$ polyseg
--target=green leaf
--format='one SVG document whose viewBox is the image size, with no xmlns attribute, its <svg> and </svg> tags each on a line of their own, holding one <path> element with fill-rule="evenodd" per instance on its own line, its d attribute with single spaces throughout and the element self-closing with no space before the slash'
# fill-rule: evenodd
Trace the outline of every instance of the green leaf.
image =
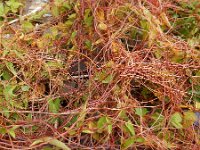
<svg viewBox="0 0 200 150">
<path fill-rule="evenodd" d="M 27 21 L 24 21 L 22 24 L 22 29 L 26 32 L 27 32 L 31 31 L 34 27 L 31 22 Z"/>
<path fill-rule="evenodd" d="M 43 137 L 45 138 L 41 138 L 34 141 L 30 146 L 31 147 L 37 145 L 41 143 L 46 143 L 46 142 L 52 145 L 62 149 L 63 150 L 72 150 L 62 142 L 54 138 L 50 137 Z"/>
<path fill-rule="evenodd" d="M 7 118 L 9 118 L 10 114 L 9 110 L 7 110 L 9 109 L 4 107 L 2 110 L 2 114 Z"/>
<path fill-rule="evenodd" d="M 77 31 L 73 31 L 75 32 L 72 32 L 71 37 L 71 39 L 74 39 L 76 37 L 77 33 Z"/>
<path fill-rule="evenodd" d="M 2 76 L 3 78 L 3 80 L 10 80 L 12 77 L 13 76 L 11 72 L 10 74 L 10 71 L 6 70 L 5 69 Z"/>
<path fill-rule="evenodd" d="M 0 2 L 0 16 L 4 16 L 5 14 L 4 10 L 4 6 L 2 2 Z"/>
<path fill-rule="evenodd" d="M 135 132 L 134 127 L 131 121 L 129 119 L 129 121 L 125 123 L 125 125 L 128 129 L 131 135 L 134 136 L 135 136 Z"/>
<path fill-rule="evenodd" d="M 16 87 L 16 85 L 8 85 L 4 88 L 3 92 L 6 99 L 7 100 L 8 100 L 16 96 L 14 93 L 14 91 Z"/>
<path fill-rule="evenodd" d="M 102 83 L 106 83 L 107 84 L 112 82 L 114 77 L 112 76 L 114 75 L 110 74 L 103 80 L 102 79 Z"/>
<path fill-rule="evenodd" d="M 171 125 L 178 129 L 181 129 L 183 127 L 181 123 L 182 123 L 182 116 L 179 112 L 175 112 L 170 118 L 170 121 Z"/>
<path fill-rule="evenodd" d="M 127 139 L 122 143 L 121 148 L 123 150 L 130 148 L 135 142 L 135 141 L 134 137 L 131 137 Z"/>
<path fill-rule="evenodd" d="M 50 68 L 54 69 L 58 69 L 63 67 L 62 63 L 58 61 L 48 61 L 48 63 L 47 61 L 45 65 Z"/>
<path fill-rule="evenodd" d="M 9 6 L 12 12 L 15 13 L 17 12 L 19 7 L 23 5 L 23 4 L 15 0 L 8 0 L 10 1 L 6 1 L 7 6 Z"/>
<path fill-rule="evenodd" d="M 90 50 L 92 49 L 92 42 L 90 40 L 86 40 L 85 43 L 86 47 Z"/>
<path fill-rule="evenodd" d="M 12 136 L 14 139 L 16 136 L 14 129 L 10 129 L 8 132 L 8 134 Z"/>
<path fill-rule="evenodd" d="M 49 103 L 49 111 L 53 113 L 57 113 L 59 111 L 60 105 L 60 99 L 58 98 L 54 100 L 53 99 L 49 100 L 48 105 Z"/>
<path fill-rule="evenodd" d="M 119 114 L 119 117 L 124 120 L 127 121 L 128 121 L 128 117 L 125 110 L 121 110 Z"/>
<path fill-rule="evenodd" d="M 17 75 L 17 73 L 14 67 L 13 63 L 9 62 L 6 62 L 6 65 L 9 70 L 14 74 L 12 75 Z"/>
<path fill-rule="evenodd" d="M 105 129 L 108 133 L 109 134 L 111 134 L 112 130 L 112 126 L 111 121 L 107 116 L 104 116 L 100 118 L 99 119 L 97 122 L 97 127 L 99 130 L 97 131 L 101 132 Z"/>
<path fill-rule="evenodd" d="M 97 123 L 97 126 L 100 130 L 103 126 L 104 128 L 104 125 L 107 123 L 106 118 L 105 116 L 104 116 L 100 118 Z"/>
<path fill-rule="evenodd" d="M 59 16 L 59 7 L 55 6 L 56 7 L 52 7 L 51 11 L 52 15 L 56 17 Z"/>
<path fill-rule="evenodd" d="M 66 1 L 61 5 L 64 7 L 68 9 L 69 10 L 73 9 L 72 8 L 72 7 L 69 2 L 70 1 Z"/>
<path fill-rule="evenodd" d="M 111 134 L 112 132 L 112 125 L 108 125 L 107 129 L 108 127 L 108 134 Z"/>
<path fill-rule="evenodd" d="M 145 141 L 145 139 L 141 137 L 137 137 L 139 138 L 135 139 L 135 142 L 142 143 L 146 142 Z"/>
<path fill-rule="evenodd" d="M 91 10 L 90 9 L 86 9 L 84 15 L 84 24 L 88 27 L 92 25 L 93 20 L 93 16 L 91 14 Z"/>
<path fill-rule="evenodd" d="M 145 108 L 135 108 L 135 112 L 138 116 L 142 117 L 148 113 L 148 110 Z"/>
<path fill-rule="evenodd" d="M 1 135 L 5 135 L 7 133 L 6 128 L 0 127 L 0 133 Z"/>
<path fill-rule="evenodd" d="M 75 19 L 77 16 L 77 14 L 75 13 L 71 14 L 68 16 L 68 19 Z"/>
<path fill-rule="evenodd" d="M 112 74 L 107 74 L 109 73 L 105 71 L 107 70 L 102 70 L 101 72 L 97 72 L 97 74 L 95 76 L 95 80 L 101 81 L 103 83 L 107 84 L 112 82 L 114 77 Z"/>
</svg>

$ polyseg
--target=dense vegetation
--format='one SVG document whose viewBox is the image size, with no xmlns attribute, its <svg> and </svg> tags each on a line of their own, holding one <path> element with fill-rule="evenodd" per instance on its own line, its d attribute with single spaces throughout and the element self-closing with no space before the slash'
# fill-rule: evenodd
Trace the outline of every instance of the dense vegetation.
<svg viewBox="0 0 200 150">
<path fill-rule="evenodd" d="M 23 13 L 26 7 L 26 0 L 0 0 L 0 132 L 0 149 L 41 149 L 45 150 L 56 149 L 134 149 L 142 150 L 147 149 L 198 149 L 200 145 L 199 123 L 200 117 L 198 112 L 200 108 L 200 0 L 94 0 L 52 0 L 45 4 L 34 13 L 27 15 Z"/>
</svg>

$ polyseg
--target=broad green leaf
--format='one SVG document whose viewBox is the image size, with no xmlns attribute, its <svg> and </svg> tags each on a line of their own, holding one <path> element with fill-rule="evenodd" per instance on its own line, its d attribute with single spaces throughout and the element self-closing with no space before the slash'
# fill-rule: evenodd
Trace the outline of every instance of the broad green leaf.
<svg viewBox="0 0 200 150">
<path fill-rule="evenodd" d="M 15 130 L 11 128 L 11 129 L 8 130 L 8 134 L 14 138 L 16 137 Z"/>
<path fill-rule="evenodd" d="M 181 123 L 182 123 L 182 116 L 179 112 L 175 112 L 170 118 L 170 119 L 171 126 L 172 124 L 175 128 L 180 129 L 183 127 Z"/>
<path fill-rule="evenodd" d="M 119 114 L 119 117 L 124 120 L 127 121 L 128 121 L 128 117 L 125 110 L 121 110 Z"/>
<path fill-rule="evenodd" d="M 86 40 L 85 43 L 86 46 L 90 51 L 92 47 L 92 42 L 90 40 Z"/>
<path fill-rule="evenodd" d="M 131 137 L 127 139 L 122 143 L 121 148 L 123 150 L 130 148 L 132 146 L 134 146 L 132 145 L 136 142 L 135 141 L 134 137 Z"/>
<path fill-rule="evenodd" d="M 151 115 L 151 117 L 154 121 L 151 123 L 150 123 L 152 127 L 156 128 L 154 129 L 157 130 L 155 129 L 160 130 L 162 128 L 164 121 L 164 116 L 161 114 L 157 112 L 155 112 L 155 113 Z"/>
<path fill-rule="evenodd" d="M 17 137 L 16 136 L 15 131 L 19 126 L 15 126 L 13 127 L 8 130 L 8 134 L 13 138 Z"/>
<path fill-rule="evenodd" d="M 76 37 L 77 33 L 77 31 L 73 31 L 75 32 L 72 32 L 71 37 L 71 39 L 74 39 Z"/>
<path fill-rule="evenodd" d="M 129 119 L 129 121 L 125 123 L 125 125 L 128 129 L 131 135 L 134 136 L 135 136 L 135 132 L 134 127 L 131 121 Z"/>
<path fill-rule="evenodd" d="M 4 70 L 2 76 L 3 80 L 10 80 L 12 77 L 13 76 L 12 73 L 8 72 L 10 71 Z"/>
<path fill-rule="evenodd" d="M 6 128 L 0 127 L 0 133 L 1 135 L 5 135 L 7 133 Z"/>
<path fill-rule="evenodd" d="M 56 17 L 59 16 L 59 7 L 55 6 L 56 7 L 52 7 L 51 11 L 52 15 Z"/>
<path fill-rule="evenodd" d="M 99 130 L 97 131 L 101 132 L 104 128 L 109 134 L 112 132 L 112 126 L 111 121 L 108 117 L 104 116 L 100 118 L 99 119 L 97 122 L 97 127 Z"/>
<path fill-rule="evenodd" d="M 77 31 L 73 31 L 75 32 L 72 32 L 70 39 L 69 39 L 67 44 L 68 44 L 72 41 L 73 41 L 77 34 Z"/>
<path fill-rule="evenodd" d="M 88 27 L 92 25 L 93 20 L 93 16 L 91 14 L 91 10 L 90 9 L 86 9 L 84 15 L 84 24 Z"/>
<path fill-rule="evenodd" d="M 46 66 L 50 68 L 55 69 L 62 68 L 63 66 L 61 62 L 57 61 L 48 61 L 47 63 L 46 61 Z"/>
<path fill-rule="evenodd" d="M 72 6 L 71 6 L 69 1 L 65 1 L 62 5 L 64 7 L 68 9 L 69 10 L 73 9 L 72 8 Z"/>
<path fill-rule="evenodd" d="M 16 55 L 17 57 L 23 60 L 24 60 L 23 54 L 17 51 L 18 50 L 13 50 L 13 51 Z"/>
<path fill-rule="evenodd" d="M 50 137 L 43 137 L 45 138 L 41 138 L 34 141 L 30 146 L 31 147 L 37 145 L 41 143 L 46 143 L 46 142 L 52 145 L 62 149 L 63 150 L 72 150 L 62 142 L 54 138 Z"/>
<path fill-rule="evenodd" d="M 14 91 L 16 87 L 16 85 L 8 85 L 4 88 L 3 92 L 6 99 L 7 100 L 11 99 L 16 96 L 14 93 Z"/>
<path fill-rule="evenodd" d="M 5 14 L 4 10 L 4 6 L 2 2 L 0 2 L 0 16 L 4 16 Z"/>
<path fill-rule="evenodd" d="M 31 22 L 27 21 L 24 21 L 22 24 L 22 29 L 26 32 L 27 32 L 31 31 L 34 27 Z"/>
<path fill-rule="evenodd" d="M 107 84 L 112 82 L 113 80 L 113 76 L 114 75 L 110 74 L 103 80 L 102 79 L 102 83 L 106 83 Z"/>
<path fill-rule="evenodd" d="M 97 123 L 97 126 L 100 130 L 103 126 L 104 128 L 104 125 L 107 123 L 106 118 L 105 116 L 104 116 L 100 118 Z"/>
<path fill-rule="evenodd" d="M 12 75 L 17 75 L 17 73 L 14 67 L 13 63 L 9 62 L 6 62 L 6 65 L 9 70 L 14 74 Z"/>
<path fill-rule="evenodd" d="M 49 106 L 49 111 L 53 113 L 57 113 L 59 111 L 60 105 L 60 99 L 58 98 L 54 100 L 53 99 L 49 100 L 48 104 Z"/>
<path fill-rule="evenodd" d="M 136 114 L 141 117 L 142 117 L 148 113 L 148 110 L 145 108 L 135 108 L 135 114 Z"/>
<path fill-rule="evenodd" d="M 105 71 L 107 70 L 102 70 L 102 71 L 97 73 L 95 77 L 95 80 L 101 81 L 103 83 L 107 84 L 112 82 L 114 77 L 112 74 L 109 74 Z"/>
<path fill-rule="evenodd" d="M 8 109 L 9 108 L 4 108 L 6 107 L 2 108 L 2 113 L 7 119 L 8 117 L 9 119 L 10 113 Z"/>
<path fill-rule="evenodd" d="M 75 13 L 71 14 L 68 16 L 68 19 L 75 19 L 77 16 L 77 14 Z"/>
<path fill-rule="evenodd" d="M 18 1 L 14 0 L 8 0 L 10 1 L 6 1 L 7 6 L 9 6 L 12 12 L 15 13 L 17 12 L 19 7 L 23 5 L 23 4 Z"/>
<path fill-rule="evenodd" d="M 139 137 L 135 139 L 135 142 L 142 143 L 146 142 L 145 141 L 145 139 L 141 137 Z"/>
</svg>

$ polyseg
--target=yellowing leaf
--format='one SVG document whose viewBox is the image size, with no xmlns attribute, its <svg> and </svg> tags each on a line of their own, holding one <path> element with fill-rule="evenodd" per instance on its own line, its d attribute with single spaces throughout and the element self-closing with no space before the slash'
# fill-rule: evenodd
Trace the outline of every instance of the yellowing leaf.
<svg viewBox="0 0 200 150">
<path fill-rule="evenodd" d="M 85 129 L 81 131 L 83 132 L 81 133 L 85 133 L 90 134 L 94 133 L 94 132 L 90 130 Z"/>
<path fill-rule="evenodd" d="M 185 128 L 192 126 L 193 124 L 197 119 L 197 117 L 194 112 L 190 111 L 186 111 L 185 113 L 184 111 L 184 119 L 183 117 L 184 121 L 183 123 L 184 127 L 187 127 Z"/>
<path fill-rule="evenodd" d="M 168 19 L 168 18 L 164 12 L 162 13 L 160 14 L 162 15 L 160 15 L 163 22 L 167 27 L 171 28 L 171 25 Z"/>
<path fill-rule="evenodd" d="M 48 143 L 52 145 L 62 149 L 63 150 L 72 150 L 62 142 L 54 138 L 50 137 L 44 137 L 39 139 L 38 139 L 33 142 L 30 146 L 31 147 L 37 145 L 41 143 Z"/>
<path fill-rule="evenodd" d="M 112 42 L 112 52 L 117 53 L 120 51 L 120 47 L 118 43 L 116 42 Z"/>
<path fill-rule="evenodd" d="M 200 102 L 196 101 L 195 102 L 195 108 L 200 109 Z"/>
<path fill-rule="evenodd" d="M 107 25 L 105 23 L 101 22 L 100 24 L 99 22 L 98 28 L 101 30 L 107 30 Z"/>
<path fill-rule="evenodd" d="M 102 9 L 96 11 L 96 16 L 97 20 L 101 22 L 105 21 L 105 17 L 104 12 Z"/>
</svg>

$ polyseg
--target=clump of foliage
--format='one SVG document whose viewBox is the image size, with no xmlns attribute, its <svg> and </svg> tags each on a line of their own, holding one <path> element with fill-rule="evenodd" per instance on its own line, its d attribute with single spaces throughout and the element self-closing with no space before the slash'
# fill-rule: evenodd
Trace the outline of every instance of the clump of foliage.
<svg viewBox="0 0 200 150">
<path fill-rule="evenodd" d="M 170 0 L 166 1 L 150 0 L 140 0 L 136 1 L 118 0 L 53 0 L 47 3 L 38 11 L 24 17 L 23 12 L 26 6 L 26 0 L 6 0 L 0 2 L 0 134 L 0 149 L 7 149 L 104 149 L 176 149 L 180 148 L 189 149 L 198 149 L 200 142 L 198 112 L 200 108 L 200 29 L 199 25 L 200 13 L 200 2 L 196 0 Z"/>
</svg>

